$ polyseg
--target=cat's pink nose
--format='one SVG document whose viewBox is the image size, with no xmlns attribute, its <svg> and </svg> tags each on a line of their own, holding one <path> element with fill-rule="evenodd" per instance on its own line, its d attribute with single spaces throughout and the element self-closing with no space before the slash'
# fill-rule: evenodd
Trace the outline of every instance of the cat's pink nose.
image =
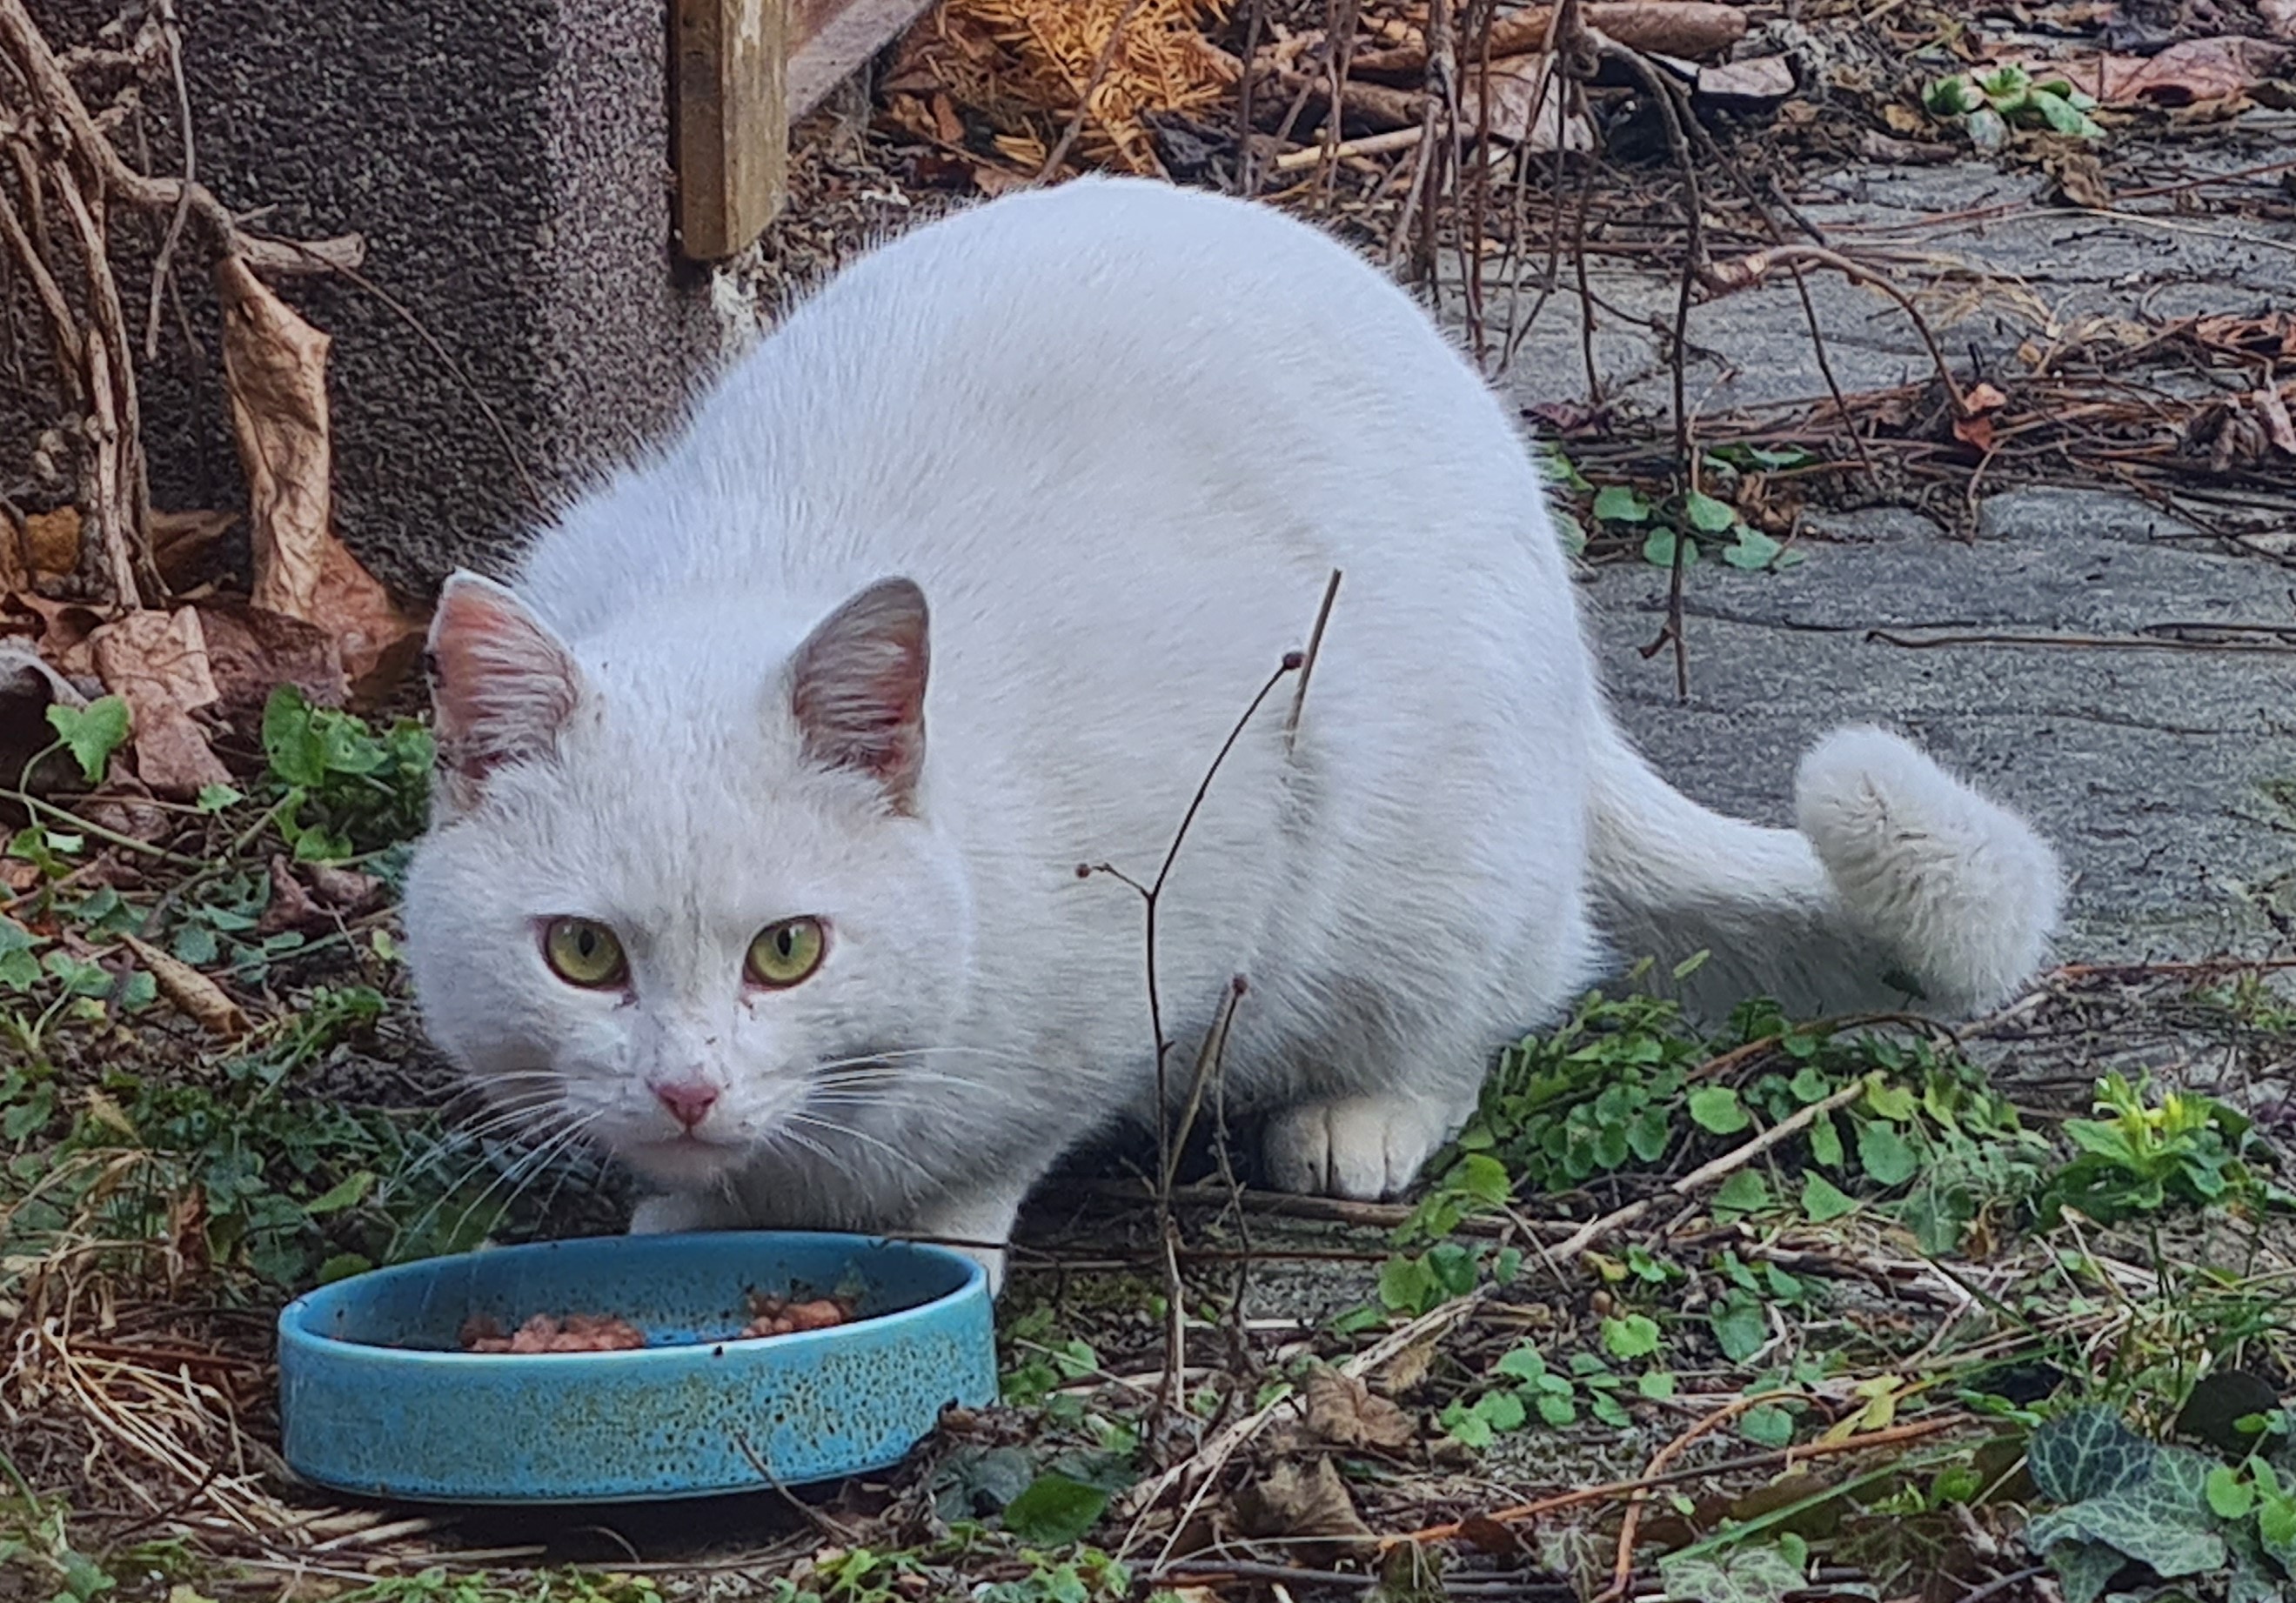
<svg viewBox="0 0 2296 1603">
<path fill-rule="evenodd" d="M 719 1098 L 718 1088 L 698 1081 L 655 1083 L 652 1088 L 660 1101 L 680 1124 L 690 1131 L 703 1122 Z"/>
</svg>

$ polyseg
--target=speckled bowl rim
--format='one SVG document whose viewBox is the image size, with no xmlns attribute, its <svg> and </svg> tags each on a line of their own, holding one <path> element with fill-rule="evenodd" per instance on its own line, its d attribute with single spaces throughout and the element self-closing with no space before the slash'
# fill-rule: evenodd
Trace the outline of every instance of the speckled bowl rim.
<svg viewBox="0 0 2296 1603">
<path fill-rule="evenodd" d="M 554 1375 L 603 1366 L 636 1367 L 686 1359 L 699 1352 L 773 1342 L 778 1351 L 797 1351 L 852 1339 L 856 1330 L 899 1336 L 903 1326 L 932 1323 L 954 1304 L 986 1289 L 986 1271 L 976 1259 L 936 1243 L 855 1233 L 763 1230 L 692 1232 L 651 1237 L 613 1236 L 578 1237 L 484 1249 L 488 1260 L 506 1260 L 512 1255 L 545 1255 L 577 1244 L 665 1241 L 687 1234 L 717 1241 L 800 1240 L 824 1247 L 841 1246 L 859 1257 L 897 1247 L 938 1255 L 965 1272 L 955 1288 L 934 1299 L 823 1329 L 755 1337 L 731 1337 L 608 1351 L 530 1354 L 493 1354 L 401 1347 L 345 1339 L 307 1328 L 301 1321 L 321 1317 L 350 1295 L 348 1288 L 372 1288 L 385 1280 L 435 1279 L 469 1259 L 470 1253 L 449 1254 L 360 1272 L 299 1295 L 283 1308 L 276 1322 L 278 1343 L 330 1355 L 357 1354 L 352 1361 L 395 1370 L 484 1364 L 488 1374 L 506 1375 L 522 1368 Z"/>
</svg>

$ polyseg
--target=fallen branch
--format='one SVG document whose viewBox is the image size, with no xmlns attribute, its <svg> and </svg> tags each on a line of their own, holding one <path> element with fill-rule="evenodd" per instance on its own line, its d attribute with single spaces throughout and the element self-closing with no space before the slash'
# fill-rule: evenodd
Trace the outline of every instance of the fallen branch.
<svg viewBox="0 0 2296 1603">
<path fill-rule="evenodd" d="M 1663 4 L 1622 0 L 1599 0 L 1578 8 L 1583 25 L 1636 52 L 1682 58 L 1718 55 L 1742 39 L 1750 29 L 1746 12 L 1741 7 L 1700 0 L 1664 0 Z M 1557 8 L 1544 4 L 1529 6 L 1496 20 L 1489 30 L 1487 50 L 1476 40 L 1477 49 L 1492 60 L 1543 48 Z M 1407 45 L 1356 55 L 1350 70 L 1358 78 L 1416 82 L 1428 65 L 1424 45 Z"/>
<path fill-rule="evenodd" d="M 1649 1480 L 1664 1475 L 1689 1447 L 1751 1408 L 1768 1400 L 1768 1394 L 1755 1393 L 1734 1398 L 1666 1444 L 1649 1460 L 1642 1478 Z M 1590 1603 L 1620 1603 L 1631 1591 L 1634 1574 L 1634 1555 L 1648 1493 L 1640 1490 L 1631 1493 L 1618 1536 L 1611 1583 Z"/>
<path fill-rule="evenodd" d="M 305 243 L 266 240 L 244 233 L 219 199 L 200 184 L 178 178 L 149 176 L 131 169 L 94 120 L 21 0 L 0 0 L 0 53 L 23 78 L 34 111 L 61 127 L 73 152 L 99 182 L 103 195 L 142 210 L 170 214 L 181 208 L 204 229 L 216 253 L 239 257 L 258 272 L 278 276 L 325 273 L 360 265 L 365 256 L 365 240 L 355 233 Z"/>
<path fill-rule="evenodd" d="M 1673 1182 L 1663 1191 L 1628 1204 L 1587 1223 L 1547 1255 L 1554 1264 L 1565 1263 L 1648 1214 L 1660 1198 L 1686 1198 L 1729 1176 L 1767 1151 L 1806 1129 L 1817 1119 L 1867 1094 L 1873 1076 L 1868 1075 L 1822 1100 L 1802 1108 L 1767 1131 Z"/>
<path fill-rule="evenodd" d="M 1887 277 L 1833 250 L 1815 245 L 1784 245 L 1751 253 L 1729 262 L 1703 265 L 1699 271 L 1702 282 L 1711 295 L 1721 296 L 1755 286 L 1774 272 L 1804 263 L 1824 266 L 1881 291 L 1897 303 L 1915 326 L 1953 404 L 1957 417 L 1971 416 L 1970 401 L 1954 376 L 1931 327 L 1909 297 Z"/>
<path fill-rule="evenodd" d="M 1965 1422 L 1958 1417 L 1923 1420 L 1833 1440 L 1786 1447 L 1710 1464 L 1693 1466 L 1576 1490 L 1473 1517 L 1472 1523 L 1516 1524 L 1571 1508 L 1643 1493 L 1685 1480 L 1748 1469 L 1792 1466 L 1812 1460 L 1875 1449 L 1899 1446 L 1952 1430 Z M 1380 1539 L 1382 1552 L 1401 1545 L 1447 1540 L 1462 1533 L 1470 1522 L 1464 1519 Z"/>
</svg>

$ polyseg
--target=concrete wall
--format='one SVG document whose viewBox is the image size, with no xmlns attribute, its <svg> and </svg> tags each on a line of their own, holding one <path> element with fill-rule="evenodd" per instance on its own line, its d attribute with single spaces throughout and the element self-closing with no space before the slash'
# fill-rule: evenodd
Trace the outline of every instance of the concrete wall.
<svg viewBox="0 0 2296 1603">
<path fill-rule="evenodd" d="M 201 177 L 235 209 L 271 205 L 264 230 L 304 238 L 357 231 L 368 240 L 365 274 L 423 325 L 447 359 L 373 294 L 342 281 L 296 280 L 285 293 L 335 340 L 332 372 L 339 522 L 346 540 L 389 581 L 421 595 L 455 563 L 499 560 L 538 511 L 515 462 L 551 497 L 668 425 L 719 340 L 705 275 L 673 252 L 667 17 L 661 0 L 180 0 Z M 172 329 L 144 382 L 156 505 L 186 509 L 241 504 L 237 467 L 224 417 L 209 289 L 198 275 L 184 281 L 201 352 Z M 113 0 L 31 0 L 31 10 L 59 45 L 85 40 L 113 13 Z M 155 168 L 176 170 L 165 102 L 146 108 Z M 132 267 L 123 282 L 141 331 L 142 274 Z"/>
</svg>

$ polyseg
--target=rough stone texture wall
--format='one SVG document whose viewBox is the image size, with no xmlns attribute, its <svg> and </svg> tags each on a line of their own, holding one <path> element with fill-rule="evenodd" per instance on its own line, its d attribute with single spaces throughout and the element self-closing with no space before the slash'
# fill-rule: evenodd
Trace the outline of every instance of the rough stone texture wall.
<svg viewBox="0 0 2296 1603">
<path fill-rule="evenodd" d="M 365 275 L 407 315 L 357 284 L 303 278 L 285 287 L 291 301 L 332 337 L 339 527 L 354 549 L 391 583 L 421 595 L 456 563 L 498 564 L 551 499 L 626 455 L 672 422 L 718 342 L 705 275 L 673 252 L 667 12 L 657 0 L 187 0 L 181 6 L 200 176 L 234 208 L 274 207 L 257 225 L 294 238 L 360 232 L 369 243 Z M 143 383 L 156 505 L 182 509 L 238 505 L 242 493 L 220 395 L 210 294 L 195 275 L 183 285 L 201 349 L 193 350 L 175 321 Z M 32 0 L 32 11 L 59 45 L 85 40 L 114 13 L 114 0 Z M 155 170 L 177 170 L 170 106 L 153 102 L 143 116 Z M 22 440 L 23 400 L 0 396 L 0 439 Z M 122 278 L 140 331 L 144 274 L 133 265 Z"/>
</svg>

